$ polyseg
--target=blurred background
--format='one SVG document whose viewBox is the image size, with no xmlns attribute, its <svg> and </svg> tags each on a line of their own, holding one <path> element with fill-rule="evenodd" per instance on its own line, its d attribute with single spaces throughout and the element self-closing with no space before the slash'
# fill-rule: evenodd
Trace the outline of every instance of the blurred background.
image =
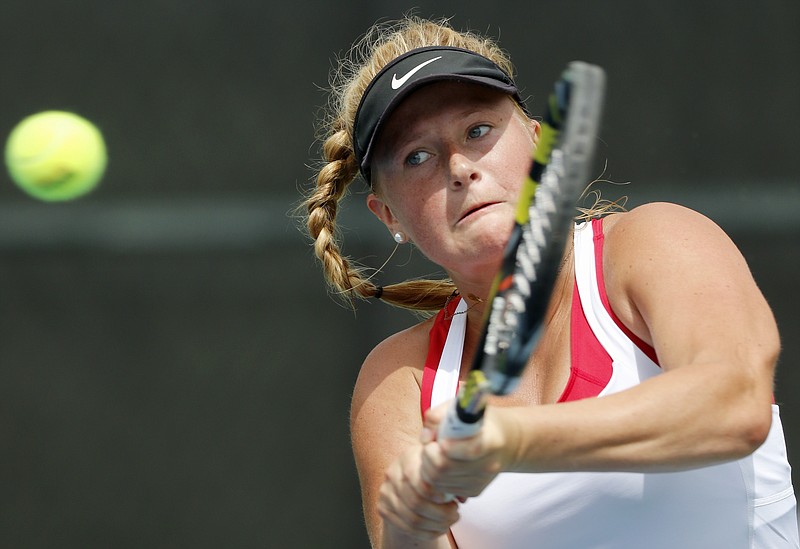
<svg viewBox="0 0 800 549">
<path fill-rule="evenodd" d="M 608 71 L 608 101 L 599 154 L 606 178 L 629 186 L 601 185 L 605 197 L 630 196 L 629 206 L 653 200 L 680 202 L 707 214 L 727 230 L 741 248 L 778 318 L 784 341 L 777 386 L 792 462 L 800 464 L 800 399 L 796 395 L 800 350 L 797 275 L 800 270 L 800 205 L 797 127 L 800 113 L 800 2 L 785 0 L 732 4 L 726 0 L 512 1 L 312 1 L 282 4 L 244 0 L 208 1 L 6 0 L 0 7 L 0 131 L 4 139 L 22 117 L 46 109 L 73 110 L 94 121 L 104 132 L 111 156 L 107 176 L 96 193 L 69 204 L 36 203 L 14 187 L 4 170 L 0 178 L 0 547 L 196 547 L 367 547 L 348 435 L 349 396 L 361 361 L 376 342 L 416 319 L 379 303 L 363 303 L 354 314 L 329 298 L 311 250 L 290 213 L 314 173 L 307 167 L 317 159 L 314 124 L 335 59 L 376 20 L 397 18 L 410 9 L 423 16 L 452 16 L 453 25 L 491 33 L 514 55 L 521 85 L 536 113 L 563 65 L 576 58 L 600 64 Z M 378 268 L 394 247 L 388 232 L 365 213 L 362 188 L 356 187 L 341 216 L 346 254 Z M 378 278 L 383 283 L 436 272 L 419 255 L 404 248 Z"/>
</svg>

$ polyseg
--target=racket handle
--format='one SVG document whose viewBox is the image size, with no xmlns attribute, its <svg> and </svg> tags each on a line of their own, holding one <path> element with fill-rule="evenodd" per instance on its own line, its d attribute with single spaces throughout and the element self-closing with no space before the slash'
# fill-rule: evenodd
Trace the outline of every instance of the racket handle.
<svg viewBox="0 0 800 549">
<path fill-rule="evenodd" d="M 489 388 L 488 382 L 480 370 L 473 370 L 461 390 L 458 397 L 450 407 L 444 419 L 440 424 L 437 435 L 438 440 L 468 438 L 477 434 L 481 429 Z M 444 501 L 449 502 L 454 500 L 454 496 L 450 494 L 444 494 Z"/>
<path fill-rule="evenodd" d="M 472 370 L 467 378 L 466 382 L 461 388 L 458 396 L 449 410 L 446 417 L 439 427 L 438 436 L 439 440 L 448 439 L 459 439 L 471 437 L 479 432 L 486 405 L 486 401 L 490 391 L 490 384 L 481 370 Z"/>
<path fill-rule="evenodd" d="M 482 424 L 482 415 L 473 422 L 466 422 L 459 416 L 458 405 L 458 401 L 455 401 L 449 409 L 445 419 L 440 423 L 438 431 L 438 440 L 451 439 L 459 439 L 471 437 L 478 433 Z M 445 502 L 450 502 L 455 499 L 454 495 L 447 493 L 443 495 Z"/>
<path fill-rule="evenodd" d="M 466 421 L 460 417 L 457 400 L 450 408 L 444 420 L 440 423 L 438 431 L 438 440 L 449 439 L 459 439 L 468 438 L 477 434 L 481 427 L 482 423 L 482 415 L 471 422 Z"/>
</svg>

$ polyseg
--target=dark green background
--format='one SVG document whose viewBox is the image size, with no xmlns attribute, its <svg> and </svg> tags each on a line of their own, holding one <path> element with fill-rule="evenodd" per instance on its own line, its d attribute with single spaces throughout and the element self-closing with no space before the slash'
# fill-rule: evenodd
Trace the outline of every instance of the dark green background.
<svg viewBox="0 0 800 549">
<path fill-rule="evenodd" d="M 97 193 L 71 204 L 34 203 L 0 175 L 0 547 L 366 547 L 347 431 L 348 398 L 360 363 L 374 343 L 414 319 L 377 303 L 362 304 L 355 315 L 328 298 L 310 249 L 288 214 L 313 173 L 306 166 L 315 159 L 314 121 L 334 59 L 376 19 L 395 18 L 416 5 L 419 15 L 453 16 L 454 25 L 490 32 L 514 55 L 524 90 L 535 112 L 564 63 L 577 58 L 604 65 L 610 78 L 600 154 L 608 178 L 631 186 L 602 186 L 605 196 L 630 195 L 632 205 L 655 199 L 682 202 L 715 218 L 738 242 L 776 313 L 785 340 L 777 390 L 794 464 L 800 454 L 800 400 L 795 395 L 800 357 L 797 276 L 800 271 L 800 207 L 797 127 L 800 115 L 800 3 L 790 0 L 743 4 L 719 0 L 426 2 L 404 5 L 389 1 L 272 3 L 243 0 L 216 1 L 8 0 L 0 6 L 0 128 L 3 139 L 23 116 L 45 109 L 71 109 L 95 121 L 105 133 L 110 151 L 109 173 Z M 342 215 L 346 252 L 376 268 L 393 248 L 389 233 L 364 213 L 362 191 L 357 188 Z M 434 268 L 405 250 L 389 262 L 382 283 L 424 273 Z"/>
</svg>

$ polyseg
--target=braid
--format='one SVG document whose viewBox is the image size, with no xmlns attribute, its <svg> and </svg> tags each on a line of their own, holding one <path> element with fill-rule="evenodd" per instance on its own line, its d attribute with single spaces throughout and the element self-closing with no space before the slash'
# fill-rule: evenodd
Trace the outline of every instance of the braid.
<svg viewBox="0 0 800 549">
<path fill-rule="evenodd" d="M 327 162 L 319 171 L 316 188 L 305 202 L 307 213 L 307 229 L 314 241 L 315 254 L 322 264 L 325 276 L 332 290 L 352 305 L 352 297 L 366 298 L 377 297 L 386 302 L 402 308 L 424 311 L 439 310 L 454 288 L 450 281 L 413 280 L 383 287 L 378 286 L 362 275 L 362 269 L 354 265 L 347 257 L 343 256 L 336 240 L 336 218 L 339 200 L 343 198 L 349 185 L 356 176 L 358 169 L 352 150 L 349 133 L 345 131 L 339 131 L 327 139 L 323 146 L 324 157 Z"/>
<path fill-rule="evenodd" d="M 329 137 L 323 145 L 323 155 L 327 162 L 319 171 L 316 188 L 305 202 L 307 213 L 307 229 L 314 241 L 315 254 L 322 264 L 325 276 L 332 289 L 350 302 L 354 291 L 361 295 L 367 289 L 359 269 L 355 268 L 348 259 L 341 254 L 340 248 L 336 241 L 336 217 L 338 210 L 338 201 L 344 197 L 348 186 L 356 176 L 358 169 L 352 150 L 349 134 L 345 130 L 340 130 Z"/>
</svg>

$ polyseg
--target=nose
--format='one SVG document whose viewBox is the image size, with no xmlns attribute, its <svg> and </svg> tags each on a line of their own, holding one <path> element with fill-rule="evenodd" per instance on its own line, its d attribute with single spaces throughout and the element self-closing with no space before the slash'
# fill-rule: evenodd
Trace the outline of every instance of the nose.
<svg viewBox="0 0 800 549">
<path fill-rule="evenodd" d="M 481 178 L 479 169 L 474 161 L 464 154 L 460 152 L 452 152 L 450 155 L 450 186 L 455 190 L 477 181 Z"/>
</svg>

